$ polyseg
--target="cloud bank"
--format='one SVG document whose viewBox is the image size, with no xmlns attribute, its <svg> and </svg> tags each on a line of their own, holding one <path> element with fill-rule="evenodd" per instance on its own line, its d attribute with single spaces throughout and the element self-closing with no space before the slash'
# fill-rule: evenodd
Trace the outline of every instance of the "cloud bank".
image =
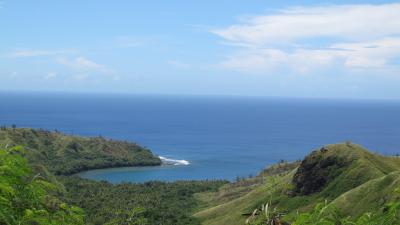
<svg viewBox="0 0 400 225">
<path fill-rule="evenodd" d="M 320 7 L 302 7 L 290 8 L 276 12 L 272 14 L 255 16 L 228 27 L 210 31 L 222 38 L 224 42 L 236 46 L 236 52 L 220 63 L 220 67 L 248 73 L 263 73 L 273 71 L 277 69 L 288 68 L 292 71 L 305 73 L 315 70 L 333 67 L 353 70 L 368 69 L 374 69 L 387 70 L 388 68 L 399 67 L 397 60 L 400 56 L 400 4 L 368 5 L 335 5 Z"/>
</svg>

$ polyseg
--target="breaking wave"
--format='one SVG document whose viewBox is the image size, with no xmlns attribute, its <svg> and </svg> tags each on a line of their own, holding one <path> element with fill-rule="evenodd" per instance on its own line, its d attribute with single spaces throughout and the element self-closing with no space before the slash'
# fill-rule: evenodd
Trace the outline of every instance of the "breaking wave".
<svg viewBox="0 0 400 225">
<path fill-rule="evenodd" d="M 172 159 L 160 156 L 159 157 L 161 160 L 163 164 L 168 165 L 189 165 L 190 163 L 189 161 L 185 160 Z"/>
</svg>

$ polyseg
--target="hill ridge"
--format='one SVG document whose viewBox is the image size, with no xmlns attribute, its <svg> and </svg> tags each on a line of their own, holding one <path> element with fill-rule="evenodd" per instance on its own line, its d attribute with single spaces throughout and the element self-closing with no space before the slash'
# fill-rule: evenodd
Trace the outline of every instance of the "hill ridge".
<svg viewBox="0 0 400 225">
<path fill-rule="evenodd" d="M 344 215 L 355 217 L 359 216 L 369 210 L 373 212 L 380 212 L 380 207 L 392 200 L 400 201 L 400 196 L 394 193 L 395 186 L 391 186 L 386 189 L 382 188 L 375 191 L 375 198 L 379 198 L 383 199 L 379 205 L 374 203 L 368 202 L 368 196 L 358 196 L 364 200 L 355 198 L 350 203 L 339 199 L 344 199 L 345 193 L 358 193 L 357 190 L 368 190 L 367 187 L 374 187 L 378 184 L 382 183 L 380 179 L 385 180 L 384 177 L 393 178 L 393 184 L 400 185 L 396 177 L 400 174 L 400 157 L 387 157 L 374 153 L 370 152 L 361 146 L 348 142 L 345 143 L 333 144 L 326 145 L 312 152 L 304 158 L 298 167 L 292 170 L 288 170 L 285 174 L 266 176 L 264 183 L 257 186 L 244 195 L 230 201 L 225 202 L 221 205 L 203 209 L 194 215 L 202 219 L 204 225 L 221 225 L 225 224 L 234 225 L 244 224 L 246 217 L 242 215 L 253 211 L 261 205 L 268 202 L 272 206 L 285 214 L 284 219 L 291 222 L 298 212 L 304 212 L 312 210 L 317 203 L 326 201 L 333 202 L 329 204 L 345 209 Z M 296 189 L 296 183 L 301 182 L 309 181 L 313 184 L 316 184 L 311 180 L 317 180 L 322 177 L 328 178 L 320 187 L 307 191 Z M 355 206 L 352 202 L 364 202 L 363 207 L 359 208 L 361 210 L 347 210 Z M 384 197 L 389 194 L 393 196 L 393 198 Z M 200 201 L 204 196 L 199 195 Z"/>
</svg>

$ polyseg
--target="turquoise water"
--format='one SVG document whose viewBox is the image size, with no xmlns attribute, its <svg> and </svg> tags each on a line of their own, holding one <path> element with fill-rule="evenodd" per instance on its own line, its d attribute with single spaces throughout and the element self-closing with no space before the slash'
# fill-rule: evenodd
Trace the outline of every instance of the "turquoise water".
<svg viewBox="0 0 400 225">
<path fill-rule="evenodd" d="M 342 142 L 348 140 L 361 144 L 370 149 L 385 154 L 400 154 L 400 101 L 326 100 L 248 97 L 204 97 L 116 95 L 41 94 L 35 93 L 2 93 L 0 95 L 0 124 L 15 124 L 19 127 L 29 127 L 51 129 L 57 129 L 66 133 L 88 136 L 100 135 L 117 139 L 133 141 L 148 147 L 156 154 L 172 159 L 188 160 L 189 165 L 135 168 L 118 168 L 83 172 L 81 176 L 93 179 L 115 182 L 129 181 L 140 182 L 151 180 L 165 180 L 169 181 L 185 179 L 234 179 L 238 176 L 254 175 L 261 169 L 282 159 L 289 160 L 299 160 L 312 150 L 324 144 Z"/>
</svg>

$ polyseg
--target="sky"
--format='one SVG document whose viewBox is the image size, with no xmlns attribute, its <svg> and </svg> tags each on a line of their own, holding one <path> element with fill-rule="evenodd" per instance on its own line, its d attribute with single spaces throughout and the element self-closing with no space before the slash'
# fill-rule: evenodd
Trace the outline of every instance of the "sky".
<svg viewBox="0 0 400 225">
<path fill-rule="evenodd" d="M 120 0 L 66 0 L 62 1 L 44 0 L 29 1 L 15 0 L 0 0 L 0 90 L 27 91 L 45 91 L 156 94 L 270 96 L 297 97 L 387 99 L 400 99 L 400 1 L 326 1 L 218 0 L 187 1 L 169 0 L 126 1 Z"/>
</svg>

